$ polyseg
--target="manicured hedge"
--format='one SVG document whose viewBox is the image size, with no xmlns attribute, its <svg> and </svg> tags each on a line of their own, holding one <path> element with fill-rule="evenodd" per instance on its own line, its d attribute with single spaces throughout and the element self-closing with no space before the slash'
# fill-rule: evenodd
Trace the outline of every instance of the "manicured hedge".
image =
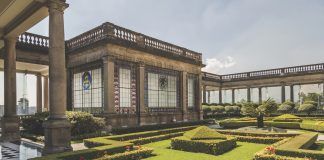
<svg viewBox="0 0 324 160">
<path fill-rule="evenodd" d="M 221 126 L 225 128 L 237 128 L 249 126 L 256 126 L 257 124 L 258 123 L 254 120 L 255 121 L 243 121 L 227 120 L 222 120 L 224 121 L 220 121 L 219 124 Z"/>
<path fill-rule="evenodd" d="M 238 140 L 236 141 L 245 142 L 253 143 L 268 144 L 272 144 L 279 141 L 285 139 L 282 137 L 260 137 L 244 136 L 233 136 Z"/>
<path fill-rule="evenodd" d="M 149 157 L 152 154 L 153 150 L 154 149 L 143 147 L 142 148 L 131 151 L 123 152 L 125 153 L 120 153 L 112 155 L 106 155 L 100 158 L 94 159 L 97 160 L 138 160 L 140 159 Z"/>
<path fill-rule="evenodd" d="M 148 125 L 132 127 L 118 128 L 113 128 L 111 132 L 114 134 L 123 134 L 139 132 L 148 131 L 158 130 L 165 129 L 176 128 L 189 126 L 200 125 L 205 125 L 211 122 L 211 120 L 201 120 L 197 121 L 193 121 L 181 122 L 162 124 L 156 125 Z"/>
<path fill-rule="evenodd" d="M 255 132 L 242 131 L 232 130 L 215 130 L 218 132 L 224 134 L 232 135 L 245 136 L 262 137 L 283 137 L 283 138 L 296 136 L 300 134 L 294 133 L 271 133 Z"/>
<path fill-rule="evenodd" d="M 300 123 L 298 122 L 278 122 L 266 121 L 263 123 L 267 126 L 271 126 L 280 128 L 291 129 L 300 129 Z"/>
<path fill-rule="evenodd" d="M 178 137 L 171 139 L 171 147 L 172 149 L 181 150 L 192 152 L 206 153 L 209 154 L 218 155 L 226 152 L 236 147 L 236 142 L 235 138 L 229 138 L 226 140 L 219 140 L 221 139 L 213 140 L 191 140 L 186 137 L 182 136 L 183 137 Z"/>
<path fill-rule="evenodd" d="M 135 143 L 139 144 L 143 144 L 151 142 L 158 140 L 162 140 L 182 135 L 184 131 L 190 130 L 198 126 L 187 126 L 189 127 L 184 127 L 168 129 L 152 131 L 141 132 L 137 133 L 133 133 L 122 135 L 109 136 L 93 138 L 84 140 L 84 145 L 88 147 L 89 149 L 71 152 L 66 152 L 42 157 L 34 158 L 37 160 L 79 160 L 81 157 L 85 159 L 93 159 L 101 157 L 108 154 L 109 155 L 125 152 L 127 147 L 132 148 Z M 126 153 L 126 160 L 128 155 Z M 124 155 L 123 153 L 119 155 Z M 134 143 L 130 143 L 133 141 Z"/>
<path fill-rule="evenodd" d="M 299 117 L 294 115 L 288 114 L 284 114 L 279 116 L 278 116 L 273 119 L 274 122 L 302 122 L 302 118 Z"/>
<path fill-rule="evenodd" d="M 302 129 L 311 130 L 322 132 L 324 132 L 324 121 L 316 121 L 306 120 L 304 121 L 303 121 L 300 125 Z"/>
<path fill-rule="evenodd" d="M 160 141 L 176 137 L 181 136 L 182 136 L 184 132 L 176 132 L 178 133 L 173 133 L 162 135 L 161 135 L 150 137 L 141 138 L 128 141 L 136 145 L 141 145 L 154 142 Z"/>
<path fill-rule="evenodd" d="M 307 150 L 317 139 L 318 134 L 314 133 L 305 133 L 303 134 L 302 134 L 292 138 L 288 138 L 278 142 L 272 145 L 275 149 L 275 154 L 270 154 L 266 153 L 266 149 L 263 150 L 257 153 L 256 154 L 254 159 L 257 160 L 271 160 L 282 159 L 286 160 L 297 159 L 302 159 L 323 160 L 324 158 L 324 152 L 322 151 Z"/>
</svg>

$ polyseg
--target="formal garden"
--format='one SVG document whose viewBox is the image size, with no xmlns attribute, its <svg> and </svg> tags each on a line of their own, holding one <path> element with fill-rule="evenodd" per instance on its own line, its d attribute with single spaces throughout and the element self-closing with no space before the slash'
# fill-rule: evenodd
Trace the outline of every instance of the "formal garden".
<svg viewBox="0 0 324 160">
<path fill-rule="evenodd" d="M 287 101 L 281 104 L 277 104 L 273 99 L 268 99 L 259 105 L 251 102 L 247 102 L 243 101 L 239 104 L 229 105 L 212 105 L 203 104 L 203 111 L 206 118 L 205 120 L 191 122 L 174 122 L 169 124 L 151 125 L 138 127 L 124 128 L 110 128 L 106 126 L 104 118 L 96 117 L 89 113 L 68 111 L 66 114 L 68 119 L 72 125 L 71 131 L 72 139 L 71 144 L 81 144 L 83 148 L 71 152 L 67 152 L 39 157 L 33 159 L 40 160 L 88 160 L 92 159 L 103 160 L 136 160 L 140 159 L 151 160 L 163 160 L 167 159 L 178 160 L 194 160 L 198 159 L 207 160 L 233 160 L 237 159 L 244 160 L 319 160 L 324 159 L 324 117 L 316 116 L 310 114 L 317 108 L 318 104 L 314 101 L 307 100 L 300 104 L 298 104 Z M 42 113 L 38 113 L 34 116 L 23 117 L 21 121 L 23 128 L 22 137 L 33 141 L 40 144 L 44 143 L 42 123 L 48 115 L 47 111 Z M 300 116 L 289 114 L 293 110 L 296 112 L 305 113 Z"/>
</svg>

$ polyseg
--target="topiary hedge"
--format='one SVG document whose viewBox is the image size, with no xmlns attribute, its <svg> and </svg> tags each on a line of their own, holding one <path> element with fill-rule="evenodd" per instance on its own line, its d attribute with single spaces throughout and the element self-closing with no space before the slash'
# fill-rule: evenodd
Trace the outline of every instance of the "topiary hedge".
<svg viewBox="0 0 324 160">
<path fill-rule="evenodd" d="M 209 154 L 218 155 L 226 152 L 236 147 L 236 139 L 234 138 L 229 138 L 226 140 L 220 140 L 222 139 L 214 140 L 190 140 L 189 138 L 182 136 L 183 137 L 179 137 L 171 139 L 171 147 L 172 149 L 181 150 L 192 152 L 206 153 Z"/>
<path fill-rule="evenodd" d="M 273 119 L 273 121 L 278 122 L 302 122 L 302 118 L 299 117 L 294 115 L 288 114 L 285 114 L 278 116 Z"/>
<path fill-rule="evenodd" d="M 96 160 L 138 160 L 149 157 L 152 154 L 153 150 L 153 149 L 145 147 L 141 147 L 141 148 L 135 150 L 129 151 L 122 153 L 120 153 L 112 155 L 104 155 L 103 157 L 95 159 Z"/>
<path fill-rule="evenodd" d="M 311 130 L 320 132 L 324 132 L 324 121 L 318 121 L 306 120 L 304 121 L 300 124 L 301 128 L 307 130 Z"/>
<path fill-rule="evenodd" d="M 182 137 L 178 137 L 171 139 L 171 147 L 172 149 L 181 150 L 192 152 L 197 152 L 211 154 L 216 155 L 221 154 L 230 150 L 236 146 L 236 139 L 232 137 L 227 137 L 221 134 L 216 131 L 205 126 L 201 126 L 192 130 L 185 132 Z"/>
</svg>

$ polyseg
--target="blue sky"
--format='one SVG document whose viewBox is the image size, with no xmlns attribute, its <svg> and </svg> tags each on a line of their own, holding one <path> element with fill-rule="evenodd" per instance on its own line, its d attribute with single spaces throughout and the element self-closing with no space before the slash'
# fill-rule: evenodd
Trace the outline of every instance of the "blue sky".
<svg viewBox="0 0 324 160">
<path fill-rule="evenodd" d="M 213 73 L 224 74 L 281 67 L 317 63 L 322 63 L 324 58 L 324 34 L 323 30 L 324 26 L 324 1 L 320 0 L 202 0 L 165 0 L 161 1 L 153 0 L 98 0 L 94 1 L 84 0 L 73 1 L 67 0 L 70 6 L 65 13 L 65 30 L 66 38 L 68 39 L 93 28 L 107 21 L 154 37 L 169 42 L 203 53 L 203 58 L 204 62 L 207 66 L 206 70 Z M 48 34 L 48 18 L 47 18 L 28 31 L 31 32 L 46 35 Z M 29 88 L 33 88 L 33 82 L 29 82 Z M 2 88 L 0 84 L 0 94 L 3 94 Z M 3 82 L 2 77 L 0 73 L 0 83 Z M 2 95 L 0 95 L 0 105 L 2 102 Z M 35 100 L 31 100 L 32 105 Z"/>
</svg>

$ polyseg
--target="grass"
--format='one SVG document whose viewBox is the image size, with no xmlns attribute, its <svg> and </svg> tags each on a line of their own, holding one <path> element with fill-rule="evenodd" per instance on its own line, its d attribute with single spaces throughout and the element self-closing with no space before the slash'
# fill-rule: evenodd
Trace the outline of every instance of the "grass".
<svg viewBox="0 0 324 160">
<path fill-rule="evenodd" d="M 202 153 L 196 153 L 181 151 L 169 149 L 171 140 L 163 140 L 165 141 L 161 141 L 152 143 L 150 143 L 143 146 L 149 147 L 154 149 L 153 154 L 157 155 L 144 159 L 147 160 L 165 160 L 169 159 L 176 160 L 198 160 L 196 159 L 203 160 L 234 160 L 238 158 L 238 156 L 240 160 L 249 160 L 253 159 L 255 153 L 259 151 L 267 146 L 266 144 L 260 144 L 241 142 L 237 142 L 237 147 L 232 150 L 221 155 L 216 156 Z"/>
</svg>

